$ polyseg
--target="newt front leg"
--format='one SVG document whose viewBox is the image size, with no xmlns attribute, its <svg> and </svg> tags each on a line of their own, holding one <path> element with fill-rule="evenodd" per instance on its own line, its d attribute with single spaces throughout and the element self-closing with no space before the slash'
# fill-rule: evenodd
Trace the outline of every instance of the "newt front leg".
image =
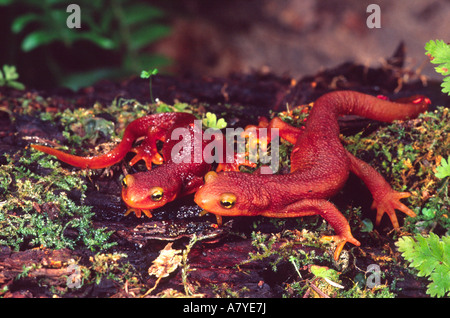
<svg viewBox="0 0 450 318">
<path fill-rule="evenodd" d="M 322 237 L 322 240 L 329 241 L 331 240 L 336 242 L 337 244 L 334 254 L 334 259 L 338 260 L 341 252 L 344 246 L 347 242 L 360 247 L 360 242 L 354 238 L 351 232 L 350 226 L 347 220 L 337 208 L 329 201 L 321 199 L 306 199 L 297 202 L 286 207 L 285 211 L 273 213 L 263 213 L 262 215 L 270 217 L 280 217 L 284 216 L 289 217 L 301 217 L 311 215 L 319 215 L 325 219 L 335 231 L 337 235 Z"/>
</svg>

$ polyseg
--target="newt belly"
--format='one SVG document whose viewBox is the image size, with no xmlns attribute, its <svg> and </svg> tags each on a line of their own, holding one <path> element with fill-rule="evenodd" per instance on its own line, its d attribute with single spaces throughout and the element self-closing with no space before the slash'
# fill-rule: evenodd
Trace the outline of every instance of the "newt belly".
<svg viewBox="0 0 450 318">
<path fill-rule="evenodd" d="M 399 210 L 410 216 L 415 216 L 414 212 L 401 203 L 400 199 L 411 195 L 406 192 L 395 192 L 380 174 L 367 164 L 346 151 L 339 139 L 338 115 L 353 114 L 380 121 L 387 122 L 412 118 L 425 111 L 430 103 L 428 98 L 420 96 L 394 101 L 389 101 L 353 91 L 337 91 L 322 96 L 315 103 L 309 116 L 304 130 L 296 129 L 276 118 L 262 126 L 279 128 L 279 136 L 294 143 L 291 155 L 291 172 L 285 175 L 253 174 L 234 172 L 209 172 L 205 177 L 205 183 L 195 194 L 195 202 L 206 211 L 215 214 L 221 223 L 221 216 L 251 216 L 260 215 L 270 217 L 299 217 L 319 214 L 335 229 L 336 235 L 328 238 L 338 242 L 334 257 L 337 260 L 346 241 L 358 246 L 361 244 L 352 235 L 348 221 L 328 199 L 339 191 L 344 185 L 351 171 L 360 177 L 369 189 L 374 199 L 372 207 L 377 209 L 376 223 L 379 223 L 383 214 L 387 213 L 394 227 L 398 230 L 399 224 L 394 210 Z"/>
<path fill-rule="evenodd" d="M 203 178 L 206 173 L 211 170 L 214 161 L 207 157 L 195 155 L 199 150 L 202 154 L 205 147 L 212 143 L 224 143 L 222 135 L 218 134 L 220 141 L 214 138 L 204 139 L 202 129 L 193 125 L 196 119 L 193 115 L 186 113 L 162 113 L 145 116 L 130 123 L 125 130 L 122 141 L 111 151 L 103 155 L 83 157 L 73 155 L 48 147 L 40 145 L 30 145 L 35 149 L 55 156 L 60 160 L 76 167 L 87 169 L 99 169 L 113 165 L 121 161 L 130 151 L 136 153 L 129 164 L 133 165 L 140 160 L 145 160 L 148 171 L 126 175 L 123 181 L 122 198 L 128 208 L 125 215 L 133 212 L 140 218 L 142 213 L 151 218 L 151 210 L 162 206 L 182 196 L 195 192 L 203 183 Z M 219 170 L 229 171 L 238 169 L 240 165 L 253 165 L 236 159 L 234 163 L 218 165 Z M 176 129 L 181 129 L 189 138 L 188 142 L 181 147 L 176 148 L 181 141 L 174 139 L 173 135 Z M 163 142 L 162 148 L 158 152 L 157 141 Z M 142 142 L 137 146 L 133 146 L 137 140 Z M 152 169 L 152 163 L 159 165 Z M 193 146 L 197 141 L 199 148 Z M 185 137 L 177 136 L 182 140 Z"/>
</svg>

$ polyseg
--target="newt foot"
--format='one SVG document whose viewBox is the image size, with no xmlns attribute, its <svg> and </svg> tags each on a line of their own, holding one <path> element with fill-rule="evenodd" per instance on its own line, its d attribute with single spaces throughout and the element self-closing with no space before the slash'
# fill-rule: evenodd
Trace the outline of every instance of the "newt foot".
<svg viewBox="0 0 450 318">
<path fill-rule="evenodd" d="M 124 216 L 130 215 L 129 214 L 134 212 L 137 218 L 141 218 L 142 213 L 144 213 L 147 217 L 152 218 L 151 210 L 147 209 L 140 209 L 134 208 L 130 208 L 125 212 Z"/>
<path fill-rule="evenodd" d="M 216 169 L 216 172 L 223 171 L 239 171 L 239 167 L 242 166 L 246 166 L 251 168 L 255 168 L 257 166 L 256 163 L 252 162 L 249 159 L 245 158 L 249 156 L 249 152 L 245 152 L 243 153 L 239 153 L 235 154 L 234 162 L 230 163 L 219 163 Z"/>
<path fill-rule="evenodd" d="M 151 170 L 152 164 L 153 163 L 158 165 L 162 164 L 164 160 L 162 156 L 154 149 L 145 144 L 142 144 L 142 145 L 135 147 L 130 150 L 135 153 L 137 154 L 132 158 L 129 165 L 133 165 L 137 162 L 142 159 L 145 163 L 148 170 Z"/>
<path fill-rule="evenodd" d="M 372 209 L 377 209 L 376 225 L 379 225 L 383 215 L 387 213 L 395 230 L 399 230 L 399 225 L 395 210 L 398 210 L 406 214 L 411 217 L 415 217 L 416 215 L 414 212 L 402 203 L 401 204 L 400 199 L 409 197 L 412 194 L 408 192 L 398 192 L 393 190 L 388 193 L 380 200 L 374 200 L 372 205 Z"/>
<path fill-rule="evenodd" d="M 215 215 L 216 217 L 217 224 L 212 224 L 212 227 L 215 228 L 221 227 L 223 224 L 222 216 L 218 215 Z M 199 216 L 203 216 L 209 213 L 210 212 L 206 210 L 202 210 L 199 214 Z"/>
<path fill-rule="evenodd" d="M 334 257 L 335 261 L 337 261 L 343 249 L 343 248 L 347 242 L 351 243 L 354 245 L 359 246 L 362 244 L 352 236 L 346 235 L 341 234 L 341 235 L 326 236 L 322 236 L 320 240 L 320 241 L 324 242 L 328 242 L 333 241 L 331 242 L 336 242 L 336 248 L 334 253 Z"/>
</svg>

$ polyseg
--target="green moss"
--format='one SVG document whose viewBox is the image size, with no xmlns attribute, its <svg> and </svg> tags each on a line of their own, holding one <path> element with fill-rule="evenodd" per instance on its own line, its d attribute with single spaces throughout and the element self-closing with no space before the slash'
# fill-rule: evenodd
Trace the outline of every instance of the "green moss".
<svg viewBox="0 0 450 318">
<path fill-rule="evenodd" d="M 70 174 L 65 170 L 61 168 L 59 163 L 41 154 L 22 150 L 13 157 L 6 155 L 7 164 L 0 166 L 0 174 L 4 179 L 0 186 L 2 191 L 0 198 L 0 245 L 6 245 L 16 250 L 38 246 L 42 246 L 50 248 L 74 248 L 79 245 L 83 246 L 93 251 L 107 249 L 115 244 L 108 241 L 111 233 L 104 228 L 97 229 L 93 227 L 91 219 L 94 214 L 89 206 L 85 206 L 82 202 L 85 197 L 86 184 L 83 178 L 75 173 Z M 80 203 L 69 198 L 69 192 L 78 191 L 80 195 Z M 35 169 L 39 165 L 42 169 Z M 33 172 L 38 170 L 44 172 Z"/>
</svg>

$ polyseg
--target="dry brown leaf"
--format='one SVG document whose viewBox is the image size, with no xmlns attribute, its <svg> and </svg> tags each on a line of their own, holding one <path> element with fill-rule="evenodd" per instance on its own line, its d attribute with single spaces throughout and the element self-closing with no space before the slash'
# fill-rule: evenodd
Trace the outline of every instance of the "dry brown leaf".
<svg viewBox="0 0 450 318">
<path fill-rule="evenodd" d="M 176 250 L 172 249 L 172 243 L 168 243 L 164 248 L 164 249 L 160 251 L 160 255 L 153 261 L 153 265 L 148 269 L 148 273 L 159 278 L 166 277 L 175 270 L 176 270 L 180 263 L 181 263 L 182 257 L 180 254 L 182 250 Z"/>
</svg>

